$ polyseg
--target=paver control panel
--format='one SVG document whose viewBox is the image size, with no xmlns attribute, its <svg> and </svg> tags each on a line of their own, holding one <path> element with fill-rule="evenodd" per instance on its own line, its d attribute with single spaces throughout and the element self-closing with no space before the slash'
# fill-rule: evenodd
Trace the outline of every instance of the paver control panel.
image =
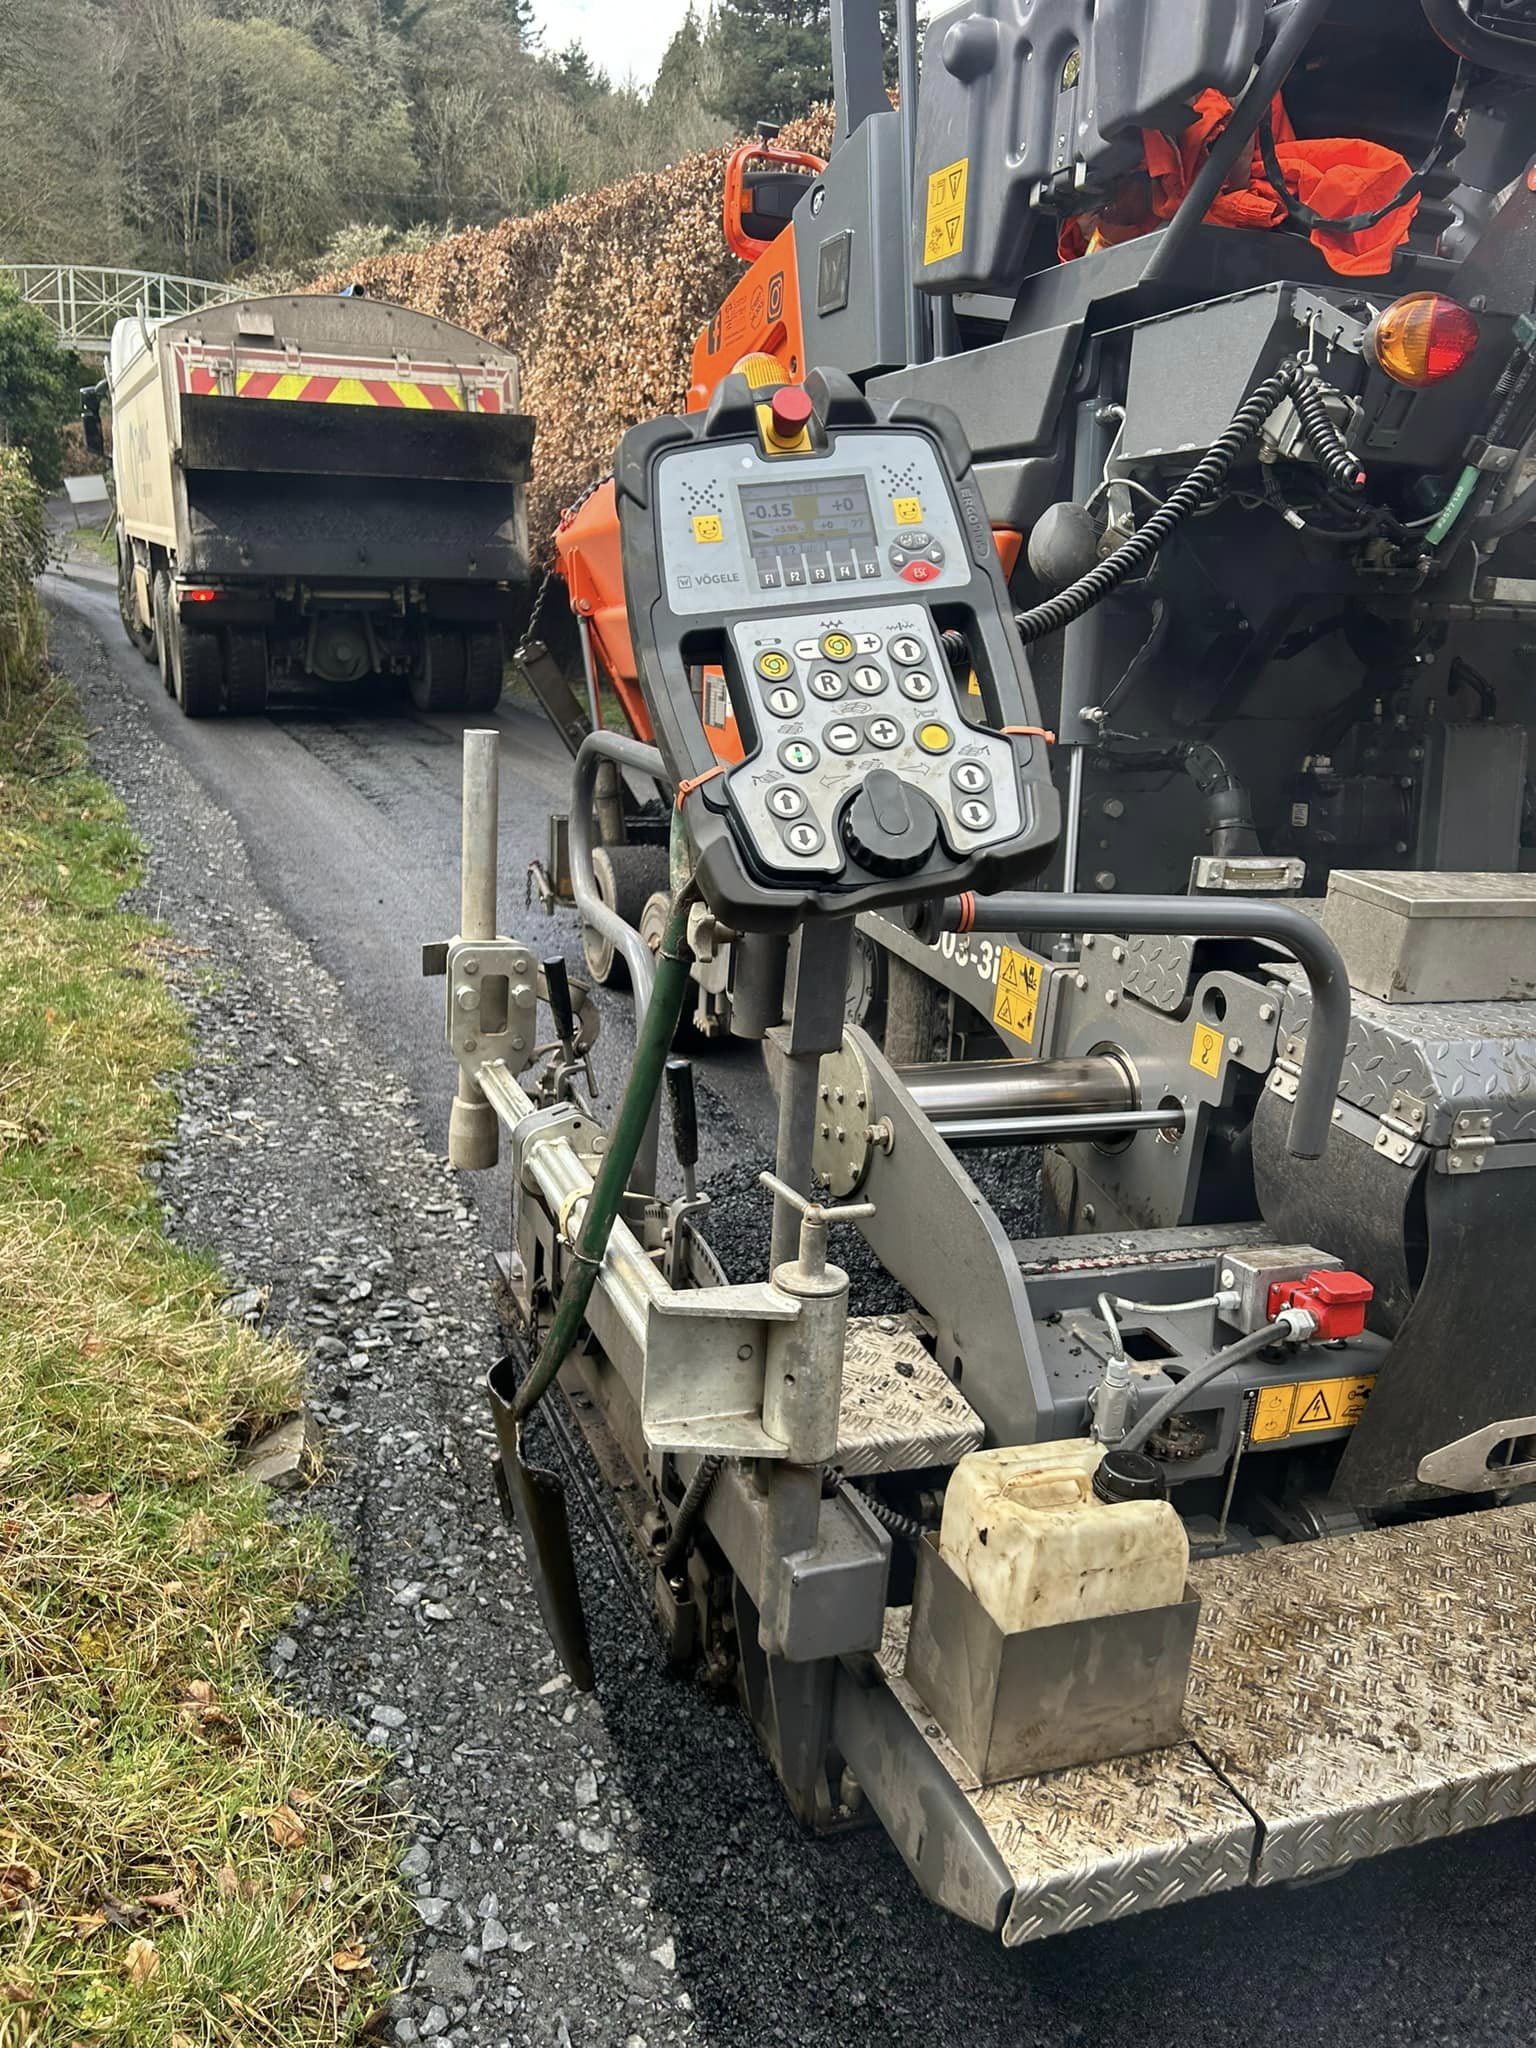
<svg viewBox="0 0 1536 2048">
<path fill-rule="evenodd" d="M 706 416 L 654 422 L 625 436 L 617 471 L 630 625 L 657 740 L 682 793 L 706 898 L 742 928 L 774 928 L 812 913 L 837 914 L 966 886 L 1003 887 L 1038 870 L 1055 840 L 1058 816 L 1033 689 L 959 426 L 936 408 L 873 408 L 846 379 L 815 372 L 806 384 L 766 394 L 728 378 Z M 723 670 L 744 751 L 740 762 L 715 758 L 698 711 L 697 676 L 706 665 Z"/>
</svg>

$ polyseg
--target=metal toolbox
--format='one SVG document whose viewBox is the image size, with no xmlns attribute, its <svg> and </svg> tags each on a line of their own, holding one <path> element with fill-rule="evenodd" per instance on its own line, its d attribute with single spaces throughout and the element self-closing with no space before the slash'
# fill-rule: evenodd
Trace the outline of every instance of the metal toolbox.
<svg viewBox="0 0 1536 2048">
<path fill-rule="evenodd" d="M 1330 878 L 1322 922 L 1343 956 L 1352 988 L 1389 1003 L 1520 1001 L 1536 997 L 1536 874 L 1335 871 Z"/>
</svg>

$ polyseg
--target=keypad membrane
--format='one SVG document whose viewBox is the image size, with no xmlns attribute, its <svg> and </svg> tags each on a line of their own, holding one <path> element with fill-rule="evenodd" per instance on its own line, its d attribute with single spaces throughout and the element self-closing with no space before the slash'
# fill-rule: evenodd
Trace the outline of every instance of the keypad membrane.
<svg viewBox="0 0 1536 2048">
<path fill-rule="evenodd" d="M 732 631 L 761 741 L 753 754 L 726 774 L 727 787 L 766 866 L 815 877 L 841 874 L 849 862 L 837 831 L 838 814 L 871 769 L 883 766 L 924 791 L 939 814 L 944 836 L 955 858 L 1020 832 L 1022 820 L 1012 751 L 1006 739 L 967 722 L 932 621 L 925 610 L 905 604 L 810 620 L 802 615 L 781 632 L 770 619 L 738 621 Z"/>
</svg>

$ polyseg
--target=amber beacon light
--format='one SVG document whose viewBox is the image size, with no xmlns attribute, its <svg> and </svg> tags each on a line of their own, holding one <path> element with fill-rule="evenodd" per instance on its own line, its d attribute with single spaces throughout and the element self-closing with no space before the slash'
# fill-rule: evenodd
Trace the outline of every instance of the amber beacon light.
<svg viewBox="0 0 1536 2048">
<path fill-rule="evenodd" d="M 1380 369 L 1397 383 L 1414 388 L 1428 387 L 1458 373 L 1471 360 L 1479 341 L 1479 325 L 1473 314 L 1451 299 L 1432 293 L 1417 293 L 1396 301 L 1379 316 L 1368 333 L 1367 348 Z"/>
</svg>

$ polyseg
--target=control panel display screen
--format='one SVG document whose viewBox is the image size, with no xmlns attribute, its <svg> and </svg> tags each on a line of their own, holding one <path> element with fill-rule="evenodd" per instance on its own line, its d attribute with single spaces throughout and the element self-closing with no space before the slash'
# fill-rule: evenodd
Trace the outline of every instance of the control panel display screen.
<svg viewBox="0 0 1536 2048">
<path fill-rule="evenodd" d="M 739 486 L 740 504 L 751 557 L 760 590 L 772 590 L 872 578 L 880 574 L 875 525 L 865 480 L 859 476 L 844 476 L 799 483 L 777 490 L 765 485 Z"/>
</svg>

